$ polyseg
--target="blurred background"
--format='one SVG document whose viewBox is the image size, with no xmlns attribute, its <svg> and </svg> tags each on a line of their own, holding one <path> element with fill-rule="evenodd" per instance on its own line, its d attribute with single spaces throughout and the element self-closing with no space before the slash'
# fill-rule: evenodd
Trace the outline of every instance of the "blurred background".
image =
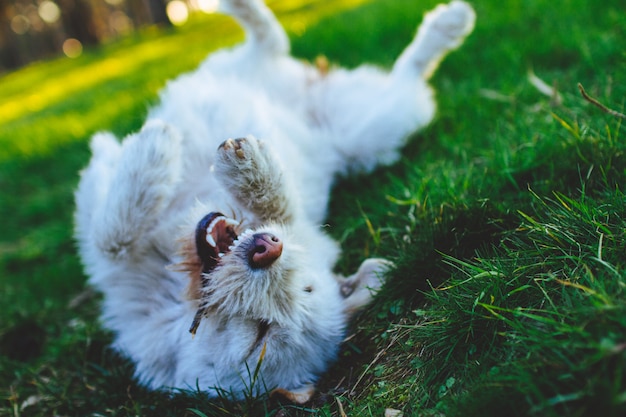
<svg viewBox="0 0 626 417">
<path fill-rule="evenodd" d="M 17 68 L 35 60 L 63 53 L 69 57 L 80 56 L 84 48 L 106 42 L 129 33 L 142 26 L 153 24 L 167 26 L 183 24 L 191 11 L 199 10 L 207 12 L 216 11 L 219 0 L 33 0 L 0 0 L 0 73 Z"/>
</svg>

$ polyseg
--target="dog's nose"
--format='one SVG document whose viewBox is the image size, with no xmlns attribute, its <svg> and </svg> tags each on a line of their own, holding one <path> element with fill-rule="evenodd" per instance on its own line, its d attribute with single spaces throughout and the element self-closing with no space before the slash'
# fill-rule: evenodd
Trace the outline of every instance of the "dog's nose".
<svg viewBox="0 0 626 417">
<path fill-rule="evenodd" d="M 281 256 L 283 247 L 282 241 L 274 235 L 269 233 L 259 233 L 253 235 L 250 247 L 248 251 L 248 257 L 249 263 L 252 268 L 265 268 L 269 266 Z"/>
</svg>

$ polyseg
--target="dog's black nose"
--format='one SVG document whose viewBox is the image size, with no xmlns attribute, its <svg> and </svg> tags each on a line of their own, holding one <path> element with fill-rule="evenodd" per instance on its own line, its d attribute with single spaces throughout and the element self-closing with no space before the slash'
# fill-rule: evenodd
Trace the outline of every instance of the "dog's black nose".
<svg viewBox="0 0 626 417">
<path fill-rule="evenodd" d="M 281 256 L 283 248 L 282 241 L 274 235 L 269 233 L 259 233 L 252 236 L 252 241 L 248 250 L 248 257 L 249 263 L 252 268 L 265 268 L 269 266 Z"/>
</svg>

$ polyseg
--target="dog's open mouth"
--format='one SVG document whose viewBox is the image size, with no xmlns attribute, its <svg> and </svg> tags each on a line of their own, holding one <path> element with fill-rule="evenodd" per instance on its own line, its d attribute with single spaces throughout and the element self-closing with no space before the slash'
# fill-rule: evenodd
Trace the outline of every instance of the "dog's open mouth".
<svg viewBox="0 0 626 417">
<path fill-rule="evenodd" d="M 196 237 L 195 235 L 197 253 L 203 265 L 202 272 L 206 274 L 213 270 L 222 256 L 226 253 L 230 251 L 238 236 L 238 230 L 240 223 L 218 212 L 211 212 L 201 219 L 196 228 Z"/>
</svg>

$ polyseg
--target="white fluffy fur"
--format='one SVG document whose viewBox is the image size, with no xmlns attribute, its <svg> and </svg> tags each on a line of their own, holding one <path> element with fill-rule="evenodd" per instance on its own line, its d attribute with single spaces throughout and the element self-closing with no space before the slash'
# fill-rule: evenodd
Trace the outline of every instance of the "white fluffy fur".
<svg viewBox="0 0 626 417">
<path fill-rule="evenodd" d="M 268 8 L 259 0 L 221 0 L 225 10 L 237 18 L 246 29 L 246 42 L 234 49 L 214 53 L 196 71 L 171 81 L 161 94 L 161 104 L 152 109 L 142 130 L 120 142 L 108 132 L 93 136 L 93 158 L 83 173 L 76 195 L 77 236 L 89 283 L 104 294 L 102 323 L 115 333 L 115 346 L 135 363 L 138 381 L 153 389 L 198 387 L 213 396 L 221 388 L 240 398 L 251 382 L 249 373 L 260 363 L 260 379 L 250 391 L 256 394 L 274 388 L 296 402 L 307 401 L 319 376 L 335 358 L 350 315 L 369 302 L 388 264 L 384 260 L 370 259 L 350 278 L 337 277 L 332 271 L 339 254 L 339 246 L 321 231 L 331 186 L 336 175 L 392 163 L 409 134 L 431 121 L 435 110 L 432 92 L 425 82 L 448 51 L 458 46 L 473 27 L 474 13 L 468 4 L 456 0 L 427 14 L 417 34 L 389 72 L 365 66 L 352 70 L 315 68 L 288 56 L 288 38 Z M 185 264 L 185 245 L 199 219 L 214 210 L 236 218 L 253 232 L 242 233 L 234 249 L 221 258 L 217 267 L 203 276 L 198 272 L 170 266 Z M 270 232 L 282 241 L 283 253 L 267 267 L 254 268 L 246 261 L 245 242 L 253 233 Z M 206 307 L 195 338 L 188 332 L 197 310 Z M 245 137 L 218 147 L 225 139 Z M 197 288 L 185 295 L 191 281 Z"/>
</svg>

